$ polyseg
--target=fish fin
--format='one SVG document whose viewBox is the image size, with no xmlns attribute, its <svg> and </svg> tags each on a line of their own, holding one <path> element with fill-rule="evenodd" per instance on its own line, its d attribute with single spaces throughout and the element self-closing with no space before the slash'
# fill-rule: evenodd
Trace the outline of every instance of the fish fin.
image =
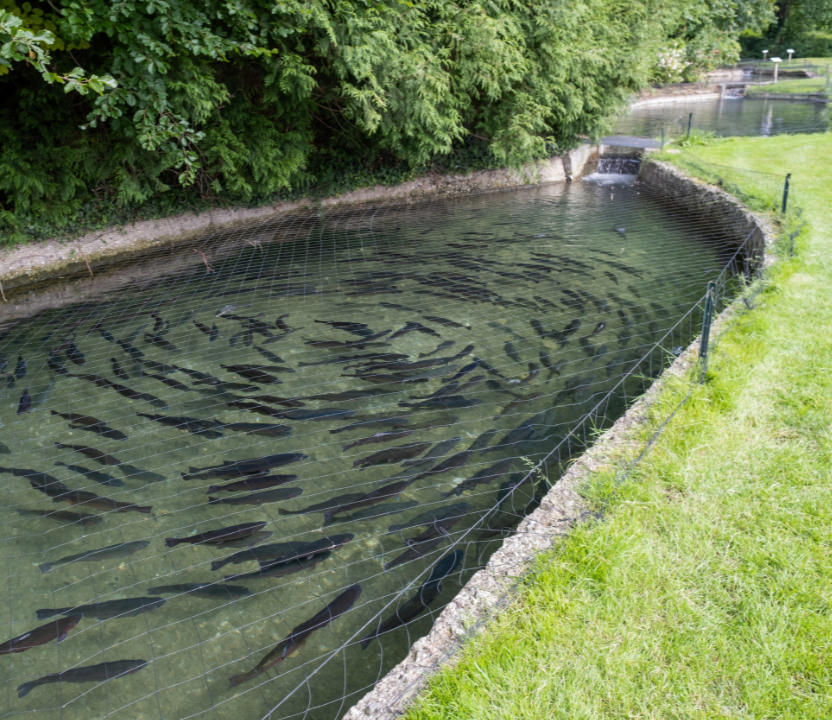
<svg viewBox="0 0 832 720">
<path fill-rule="evenodd" d="M 49 562 L 45 562 L 47 563 L 43 563 L 38 566 L 42 573 L 46 573 L 50 571 L 53 567 L 53 563 Z"/>
<path fill-rule="evenodd" d="M 55 615 L 61 614 L 64 609 L 36 609 L 36 615 L 38 619 L 45 619 L 51 617 Z"/>
</svg>

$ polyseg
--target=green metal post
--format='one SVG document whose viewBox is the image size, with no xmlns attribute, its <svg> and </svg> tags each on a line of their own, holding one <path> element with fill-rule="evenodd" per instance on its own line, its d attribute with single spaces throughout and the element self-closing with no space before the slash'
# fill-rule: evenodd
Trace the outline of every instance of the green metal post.
<svg viewBox="0 0 832 720">
<path fill-rule="evenodd" d="M 781 212 L 785 215 L 787 208 L 788 199 L 791 173 L 787 173 L 785 179 L 782 199 L 782 203 Z"/>
<path fill-rule="evenodd" d="M 705 300 L 705 305 L 699 352 L 699 359 L 701 368 L 700 383 L 704 382 L 708 364 L 708 351 L 710 330 L 713 316 L 716 285 L 714 281 L 708 282 Z"/>
<path fill-rule="evenodd" d="M 661 134 L 660 149 L 663 150 L 665 143 L 665 130 L 663 126 L 661 129 Z"/>
<path fill-rule="evenodd" d="M 693 116 L 693 112 L 690 112 L 688 117 L 687 130 L 686 138 L 689 139 L 691 132 Z"/>
</svg>

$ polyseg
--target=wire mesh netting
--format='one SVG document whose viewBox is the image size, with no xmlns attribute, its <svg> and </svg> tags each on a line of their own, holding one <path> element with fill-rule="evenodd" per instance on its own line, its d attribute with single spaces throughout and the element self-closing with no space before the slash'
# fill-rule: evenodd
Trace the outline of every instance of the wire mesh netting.
<svg viewBox="0 0 832 720">
<path fill-rule="evenodd" d="M 205 241 L 196 252 L 161 254 L 156 269 L 101 298 L 94 296 L 5 324 L 0 341 L 2 387 L 0 459 L 5 597 L 0 604 L 0 628 L 5 628 L 3 717 L 24 714 L 49 718 L 338 717 L 404 655 L 442 608 L 555 482 L 565 463 L 615 420 L 700 330 L 706 282 L 717 280 L 724 299 L 760 261 L 713 218 L 686 214 L 637 184 L 574 183 L 415 206 L 307 215 Z"/>
</svg>

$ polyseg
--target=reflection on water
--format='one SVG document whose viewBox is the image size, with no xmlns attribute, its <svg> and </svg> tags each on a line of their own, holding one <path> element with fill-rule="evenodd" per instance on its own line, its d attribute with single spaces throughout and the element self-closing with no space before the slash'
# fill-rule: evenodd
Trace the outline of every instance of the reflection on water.
<svg viewBox="0 0 832 720">
<path fill-rule="evenodd" d="M 336 717 L 400 659 L 419 635 L 544 488 L 531 483 L 516 490 L 487 527 L 473 526 L 526 472 L 698 297 L 724 261 L 723 239 L 690 218 L 670 212 L 635 186 L 579 184 L 486 196 L 383 213 L 325 218 L 291 230 L 300 240 L 242 247 L 204 267 L 115 294 L 106 302 L 79 304 L 13 324 L 0 339 L 0 453 L 3 598 L 0 602 L 0 642 L 66 615 L 67 637 L 20 652 L 3 656 L 3 714 L 69 719 L 109 718 L 260 717 L 277 705 L 274 716 Z M 24 692 L 17 687 L 41 677 L 45 683 Z"/>
<path fill-rule="evenodd" d="M 668 138 L 675 137 L 686 132 L 689 114 L 693 113 L 693 129 L 711 132 L 718 136 L 765 136 L 784 133 L 802 133 L 825 132 L 829 125 L 829 113 L 827 104 L 778 100 L 765 100 L 724 98 L 709 100 L 692 100 L 640 105 L 630 109 L 627 115 L 619 119 L 615 127 L 615 133 L 658 138 L 663 127 Z"/>
</svg>

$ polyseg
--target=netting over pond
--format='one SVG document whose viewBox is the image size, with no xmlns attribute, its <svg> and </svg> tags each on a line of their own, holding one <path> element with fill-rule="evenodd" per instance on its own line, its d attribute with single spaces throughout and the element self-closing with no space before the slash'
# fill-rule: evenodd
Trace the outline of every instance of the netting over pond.
<svg viewBox="0 0 832 720">
<path fill-rule="evenodd" d="M 579 183 L 398 208 L 308 215 L 206 241 L 181 253 L 166 254 L 103 299 L 78 286 L 87 299 L 5 324 L 0 345 L 0 442 L 3 597 L 0 601 L 0 627 L 11 640 L 0 647 L 4 676 L 3 715 L 64 718 L 338 717 L 402 657 L 450 599 L 557 479 L 563 465 L 621 412 L 699 331 L 706 282 L 730 283 L 733 271 L 748 267 L 742 241 L 706 216 L 690 216 L 637 185 Z"/>
</svg>

